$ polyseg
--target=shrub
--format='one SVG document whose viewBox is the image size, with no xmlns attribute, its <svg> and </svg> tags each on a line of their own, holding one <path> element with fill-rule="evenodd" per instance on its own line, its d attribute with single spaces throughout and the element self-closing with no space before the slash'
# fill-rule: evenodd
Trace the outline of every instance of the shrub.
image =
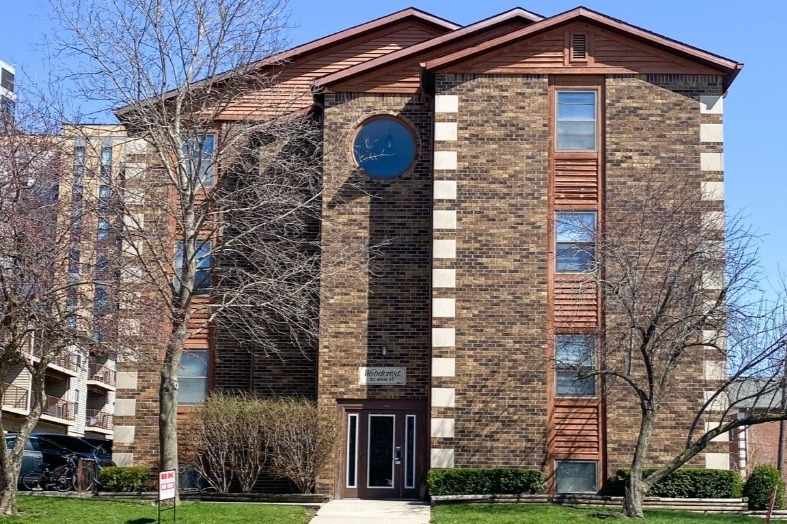
<svg viewBox="0 0 787 524">
<path fill-rule="evenodd" d="M 650 490 L 646 495 L 655 497 L 678 498 L 737 498 L 742 496 L 742 481 L 739 475 L 733 471 L 691 468 L 680 468 L 669 475 Z M 615 478 L 610 481 L 605 494 L 623 496 L 624 486 L 629 474 L 629 469 L 619 469 Z M 643 477 L 647 477 L 657 469 L 646 467 L 643 471 Z"/>
<path fill-rule="evenodd" d="M 543 490 L 544 480 L 543 475 L 540 471 L 518 468 L 458 468 L 454 469 L 435 469 L 430 471 L 428 477 L 428 487 L 430 496 L 477 494 L 510 494 L 533 493 Z"/>
<path fill-rule="evenodd" d="M 148 483 L 150 476 L 150 469 L 145 467 L 104 467 L 99 474 L 99 481 L 101 484 L 102 490 L 114 492 L 132 492 L 141 491 L 147 488 Z"/>
<path fill-rule="evenodd" d="M 778 470 L 774 466 L 768 465 L 759 465 L 754 468 L 752 473 L 746 481 L 743 490 L 743 496 L 748 497 L 749 508 L 753 510 L 762 510 L 767 509 L 774 487 L 777 491 L 774 508 L 779 509 L 784 509 L 784 482 Z"/>
<path fill-rule="evenodd" d="M 339 428 L 339 418 L 332 412 L 321 412 L 313 402 L 297 399 L 261 399 L 247 395 L 235 395 L 219 392 L 208 397 L 203 405 L 191 412 L 181 434 L 184 441 L 182 458 L 184 463 L 204 478 L 211 487 L 222 493 L 227 492 L 237 483 L 243 492 L 250 492 L 263 471 L 291 481 L 299 491 L 306 493 L 313 490 L 317 478 L 331 463 Z"/>
<path fill-rule="evenodd" d="M 280 399 L 273 404 L 270 430 L 271 434 L 270 446 L 271 452 L 269 471 L 276 476 L 290 480 L 302 494 L 313 492 L 317 477 L 331 465 L 340 425 L 337 415 L 332 411 L 323 411 L 313 402 L 297 399 Z"/>
<path fill-rule="evenodd" d="M 208 397 L 203 405 L 191 412 L 181 433 L 184 442 L 182 459 L 187 466 L 203 477 L 212 488 L 221 493 L 228 492 L 235 479 L 243 492 L 250 492 L 266 463 L 266 451 L 270 442 L 270 431 L 273 401 L 258 399 L 254 397 L 217 392 Z"/>
</svg>

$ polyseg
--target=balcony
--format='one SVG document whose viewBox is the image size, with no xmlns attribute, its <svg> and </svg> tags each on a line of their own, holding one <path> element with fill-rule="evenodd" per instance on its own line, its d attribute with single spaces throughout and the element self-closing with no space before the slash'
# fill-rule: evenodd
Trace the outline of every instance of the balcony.
<svg viewBox="0 0 787 524">
<path fill-rule="evenodd" d="M 106 389 L 114 390 L 116 382 L 116 371 L 98 363 L 91 363 L 89 366 L 89 371 L 87 379 L 89 385 L 93 385 L 105 388 Z"/>
<path fill-rule="evenodd" d="M 42 415 L 42 419 L 48 420 L 53 422 L 64 423 L 71 426 L 75 420 L 75 415 L 76 407 L 75 403 L 63 400 L 59 398 L 48 395 L 45 395 L 44 400 L 44 407 Z"/>
<path fill-rule="evenodd" d="M 113 415 L 99 410 L 86 410 L 86 418 L 85 423 L 86 429 L 90 429 L 92 431 L 97 431 L 102 433 L 107 432 L 111 432 L 113 428 Z"/>
<path fill-rule="evenodd" d="M 79 372 L 79 363 L 77 355 L 67 350 L 61 350 L 53 357 L 50 363 L 51 366 L 55 366 L 70 375 L 76 376 Z"/>
<path fill-rule="evenodd" d="M 2 408 L 5 410 L 20 414 L 27 414 L 28 408 L 29 391 L 25 388 L 7 383 L 2 383 L 3 391 Z"/>
</svg>

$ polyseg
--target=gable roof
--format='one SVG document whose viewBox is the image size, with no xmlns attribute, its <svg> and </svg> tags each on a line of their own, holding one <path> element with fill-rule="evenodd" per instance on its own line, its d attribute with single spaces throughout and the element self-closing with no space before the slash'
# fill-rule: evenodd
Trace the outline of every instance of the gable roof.
<svg viewBox="0 0 787 524">
<path fill-rule="evenodd" d="M 410 21 L 419 22 L 436 28 L 445 32 L 454 31 L 462 27 L 459 25 L 421 10 L 410 7 L 356 26 L 351 27 L 262 59 L 244 66 L 244 71 L 269 66 L 279 65 L 311 53 L 318 52 L 357 37 L 377 31 L 404 22 Z M 227 78 L 237 76 L 238 71 L 234 70 L 218 74 L 195 83 L 197 85 L 203 82 L 220 82 Z M 133 106 L 129 105 L 115 109 L 114 114 L 122 121 L 123 115 L 131 110 Z M 172 90 L 162 95 L 163 99 L 171 98 L 177 91 Z"/>
<path fill-rule="evenodd" d="M 515 8 L 464 27 L 456 29 L 451 32 L 389 54 L 326 76 L 316 80 L 313 84 L 315 88 L 321 88 L 344 81 L 350 78 L 373 71 L 416 56 L 421 53 L 429 51 L 437 47 L 483 31 L 509 21 L 519 19 L 532 23 L 544 20 L 544 17 L 520 8 Z"/>
<path fill-rule="evenodd" d="M 703 50 L 589 9 L 585 7 L 578 7 L 546 19 L 511 33 L 441 57 L 426 61 L 421 66 L 428 70 L 437 71 L 528 38 L 535 36 L 572 22 L 587 22 L 599 26 L 604 29 L 668 52 L 716 70 L 727 77 L 724 83 L 725 91 L 743 67 L 742 63 Z"/>
</svg>

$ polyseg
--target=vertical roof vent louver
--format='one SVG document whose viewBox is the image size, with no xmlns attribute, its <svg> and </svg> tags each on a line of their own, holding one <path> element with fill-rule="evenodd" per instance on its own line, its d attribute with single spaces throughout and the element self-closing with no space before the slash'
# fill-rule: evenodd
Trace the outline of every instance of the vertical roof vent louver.
<svg viewBox="0 0 787 524">
<path fill-rule="evenodd" d="M 576 33 L 571 35 L 571 60 L 587 60 L 587 35 L 582 33 Z"/>
</svg>

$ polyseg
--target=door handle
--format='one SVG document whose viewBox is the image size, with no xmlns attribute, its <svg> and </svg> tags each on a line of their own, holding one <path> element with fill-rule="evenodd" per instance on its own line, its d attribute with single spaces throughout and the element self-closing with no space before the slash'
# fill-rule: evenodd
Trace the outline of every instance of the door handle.
<svg viewBox="0 0 787 524">
<path fill-rule="evenodd" d="M 401 462 L 401 453 L 402 451 L 401 446 L 396 446 L 394 449 L 394 462 L 398 464 L 399 463 Z"/>
</svg>

